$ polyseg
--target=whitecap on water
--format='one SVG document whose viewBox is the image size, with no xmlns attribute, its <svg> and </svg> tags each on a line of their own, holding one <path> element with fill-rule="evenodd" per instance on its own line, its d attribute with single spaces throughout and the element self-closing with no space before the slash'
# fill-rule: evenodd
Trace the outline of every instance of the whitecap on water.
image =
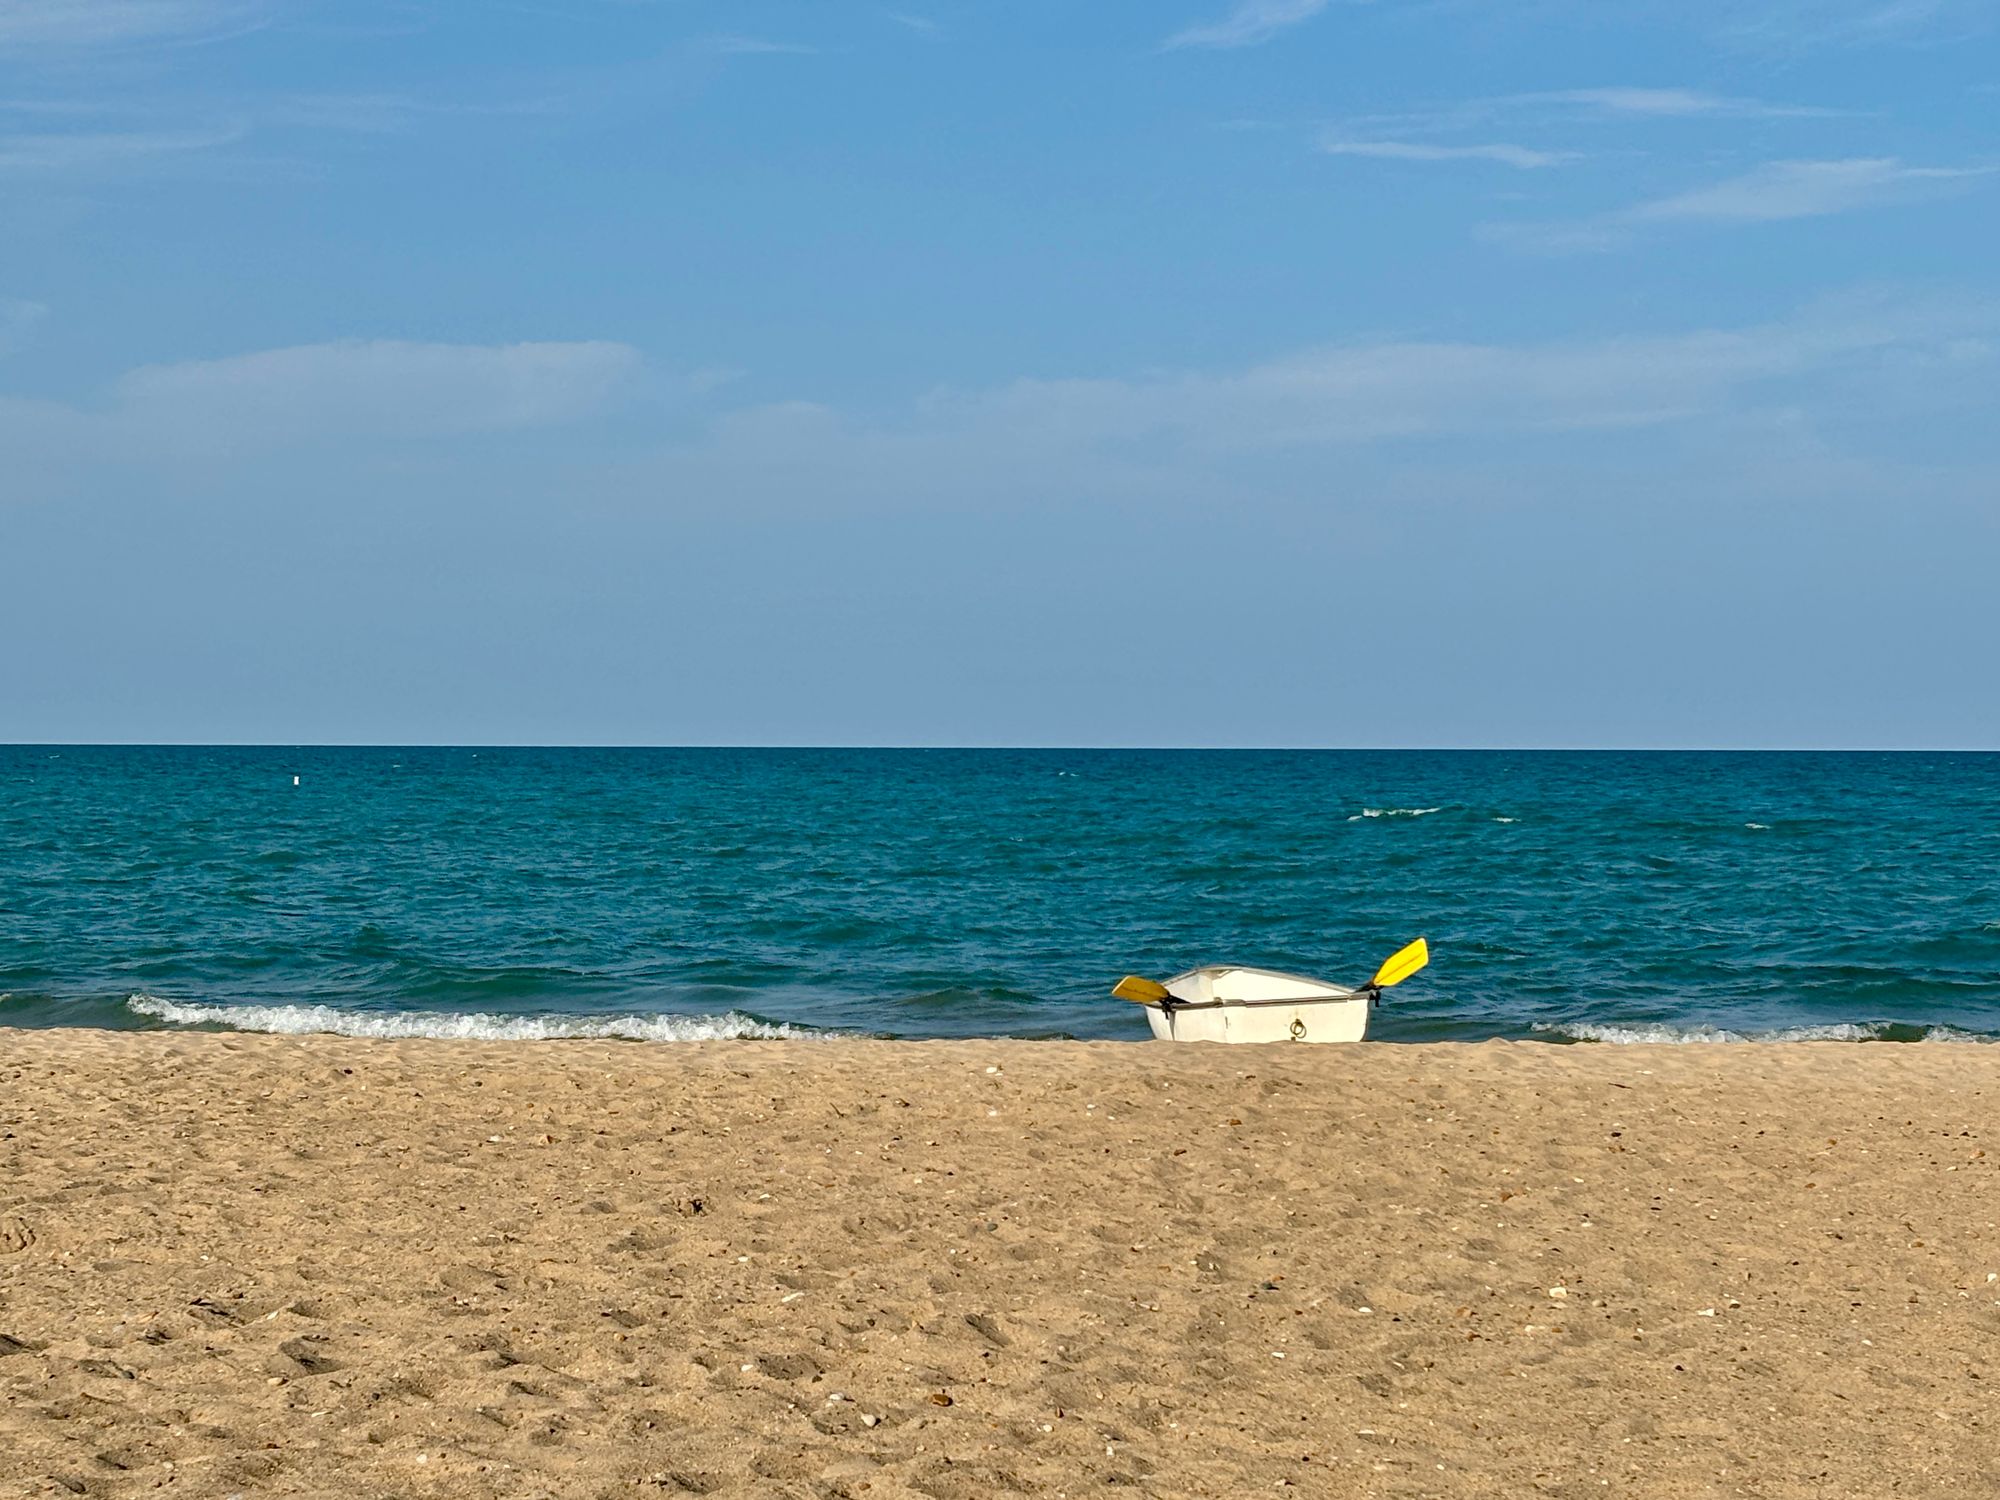
<svg viewBox="0 0 2000 1500">
<path fill-rule="evenodd" d="M 1755 1031 L 1739 1031 L 1712 1026 L 1679 1027 L 1664 1023 L 1605 1024 L 1535 1022 L 1532 1030 L 1581 1042 L 1664 1045 L 1793 1042 L 1870 1042 L 1891 1039 L 1888 1022 L 1805 1025 Z M 2000 1038 L 1943 1026 L 1920 1027 L 1924 1042 L 1981 1043 L 2000 1042 Z"/>
<path fill-rule="evenodd" d="M 220 1005 L 187 1003 L 134 994 L 125 1002 L 131 1012 L 175 1026 L 217 1025 L 240 1031 L 288 1035 L 331 1034 L 361 1038 L 514 1041 L 602 1039 L 666 1042 L 737 1039 L 806 1040 L 829 1034 L 762 1021 L 734 1012 L 719 1015 L 511 1016 L 483 1013 L 376 1012 L 319 1005 Z"/>
<path fill-rule="evenodd" d="M 1420 817 L 1441 811 L 1442 807 L 1428 807 L 1426 808 L 1364 808 L 1362 812 L 1349 817 L 1347 821 L 1392 817 Z"/>
<path fill-rule="evenodd" d="M 1937 1025 L 1927 1029 L 1924 1041 L 1931 1042 L 1990 1044 L 2000 1043 L 2000 1036 L 1966 1031 L 1947 1025 Z"/>
</svg>

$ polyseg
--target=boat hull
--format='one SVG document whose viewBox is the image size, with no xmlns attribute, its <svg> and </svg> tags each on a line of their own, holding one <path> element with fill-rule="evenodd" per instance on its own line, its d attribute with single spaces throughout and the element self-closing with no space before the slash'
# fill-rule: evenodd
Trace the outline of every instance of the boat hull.
<svg viewBox="0 0 2000 1500">
<path fill-rule="evenodd" d="M 1365 1038 L 1372 997 L 1360 993 L 1336 999 L 1283 1002 L 1215 1002 L 1187 1005 L 1147 1006 L 1147 1018 L 1155 1037 L 1162 1040 L 1226 1043 L 1304 1042 L 1309 1043 L 1359 1042 Z"/>
</svg>

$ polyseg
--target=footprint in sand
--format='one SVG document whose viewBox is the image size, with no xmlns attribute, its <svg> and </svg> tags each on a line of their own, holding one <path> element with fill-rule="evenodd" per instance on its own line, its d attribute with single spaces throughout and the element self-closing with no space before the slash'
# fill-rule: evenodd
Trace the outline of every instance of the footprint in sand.
<svg viewBox="0 0 2000 1500">
<path fill-rule="evenodd" d="M 0 1217 L 0 1256 L 23 1253 L 35 1244 L 36 1236 L 26 1221 L 16 1216 Z"/>
</svg>

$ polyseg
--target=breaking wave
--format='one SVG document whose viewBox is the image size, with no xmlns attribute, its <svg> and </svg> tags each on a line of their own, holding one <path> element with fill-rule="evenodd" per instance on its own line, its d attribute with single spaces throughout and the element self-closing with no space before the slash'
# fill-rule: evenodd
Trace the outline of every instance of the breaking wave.
<svg viewBox="0 0 2000 1500">
<path fill-rule="evenodd" d="M 1442 807 L 1427 807 L 1425 808 L 1364 808 L 1360 813 L 1349 816 L 1348 821 L 1393 817 L 1420 817 L 1443 811 Z"/>
<path fill-rule="evenodd" d="M 2000 1043 L 2000 1037 L 1946 1026 L 1921 1026 L 1883 1022 L 1804 1025 L 1763 1030 L 1740 1031 L 1711 1026 L 1682 1027 L 1664 1023 L 1609 1024 L 1535 1022 L 1532 1031 L 1576 1042 L 1663 1045 L 1794 1042 L 1879 1042 Z"/>
<path fill-rule="evenodd" d="M 831 1034 L 766 1022 L 736 1012 L 706 1016 L 656 1014 L 595 1017 L 565 1015 L 513 1016 L 479 1013 L 378 1012 L 317 1005 L 221 1005 L 184 1003 L 141 994 L 128 997 L 125 1007 L 135 1014 L 173 1026 L 218 1026 L 240 1031 L 288 1035 L 331 1034 L 358 1038 L 511 1041 L 614 1039 L 653 1042 L 678 1042 L 735 1039 L 806 1040 Z"/>
</svg>

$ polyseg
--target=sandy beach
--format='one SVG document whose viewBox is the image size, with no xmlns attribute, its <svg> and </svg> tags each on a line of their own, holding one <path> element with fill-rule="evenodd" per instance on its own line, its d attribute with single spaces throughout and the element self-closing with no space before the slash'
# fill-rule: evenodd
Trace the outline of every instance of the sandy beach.
<svg viewBox="0 0 2000 1500">
<path fill-rule="evenodd" d="M 1374 1495 L 1978 1495 L 2000 1487 L 2000 1191 L 1991 1148 L 2000 1048 L 1936 1046 L 1210 1048 L 1036 1043 L 478 1044 L 0 1030 L 0 1493 L 32 1495 L 785 1496 Z"/>
</svg>

